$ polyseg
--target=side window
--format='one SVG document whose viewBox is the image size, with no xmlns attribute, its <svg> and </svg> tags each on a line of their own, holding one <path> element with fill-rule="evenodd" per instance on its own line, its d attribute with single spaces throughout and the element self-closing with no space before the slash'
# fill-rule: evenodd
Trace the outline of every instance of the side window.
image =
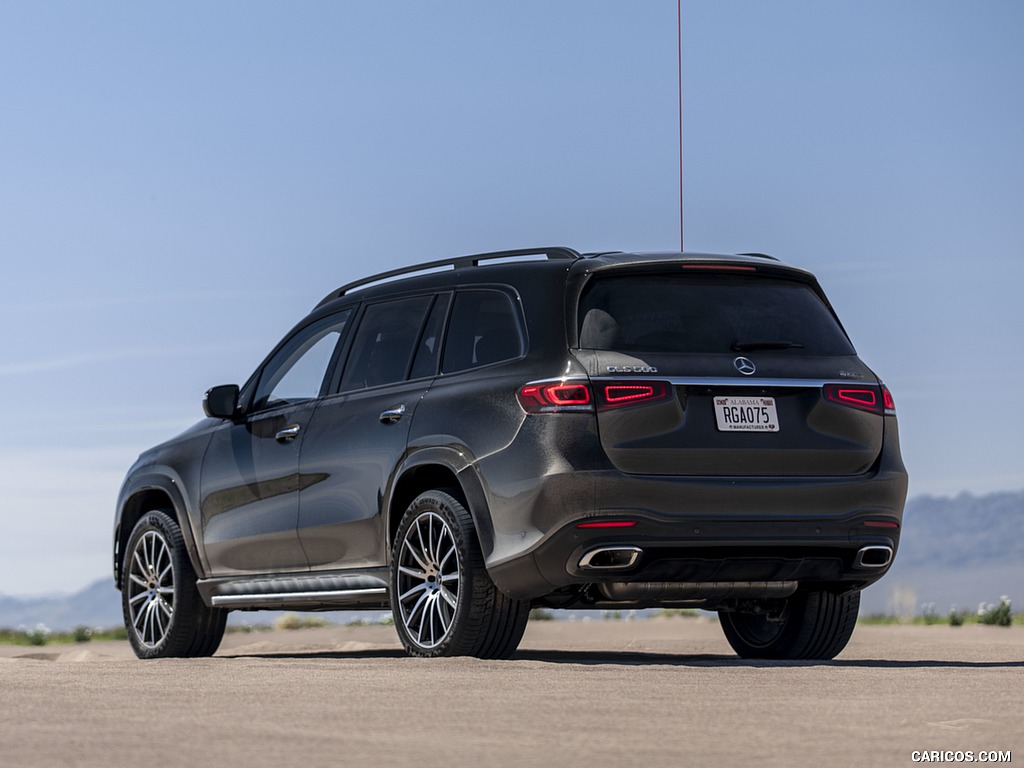
<svg viewBox="0 0 1024 768">
<path fill-rule="evenodd" d="M 369 306 L 364 313 L 355 337 L 341 383 L 341 392 L 376 386 L 403 380 L 407 377 L 409 367 L 425 318 L 433 297 L 424 296 L 390 301 Z"/>
<path fill-rule="evenodd" d="M 456 293 L 444 352 L 442 372 L 451 373 L 519 357 L 523 352 L 523 343 L 517 320 L 517 313 L 510 298 L 504 293 L 491 290 L 469 290 Z"/>
<path fill-rule="evenodd" d="M 350 310 L 313 323 L 295 334 L 265 366 L 254 398 L 253 410 L 261 410 L 287 404 L 292 404 L 319 397 L 322 393 L 327 372 L 348 320 Z"/>
<path fill-rule="evenodd" d="M 444 322 L 451 299 L 451 294 L 444 294 L 437 297 L 432 308 L 418 345 L 409 379 L 415 379 L 436 375 L 444 326 Z"/>
</svg>

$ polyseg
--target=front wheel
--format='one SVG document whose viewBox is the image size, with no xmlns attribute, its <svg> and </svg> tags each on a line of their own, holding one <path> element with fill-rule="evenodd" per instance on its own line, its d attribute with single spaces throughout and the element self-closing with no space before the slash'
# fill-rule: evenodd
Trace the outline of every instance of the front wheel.
<svg viewBox="0 0 1024 768">
<path fill-rule="evenodd" d="M 859 610 L 860 591 L 839 595 L 823 591 L 798 592 L 785 600 L 780 611 L 759 613 L 726 611 L 719 612 L 721 625 L 727 639 L 738 655 L 744 658 L 780 659 L 832 659 L 845 648 L 854 630 Z"/>
<path fill-rule="evenodd" d="M 419 495 L 407 509 L 399 525 L 392 552 L 391 577 L 391 602 L 396 628 L 404 647 L 410 655 L 426 657 L 467 655 L 482 658 L 507 658 L 514 652 L 525 630 L 529 613 L 529 604 L 511 598 L 499 591 L 488 575 L 470 514 L 451 490 L 432 490 Z"/>
<path fill-rule="evenodd" d="M 196 587 L 196 575 L 188 556 L 180 528 L 173 518 L 163 511 L 150 511 L 141 518 L 130 535 L 124 556 L 121 583 L 123 616 L 131 646 L 139 659 L 210 656 L 217 650 L 224 633 L 228 611 L 206 607 Z"/>
</svg>

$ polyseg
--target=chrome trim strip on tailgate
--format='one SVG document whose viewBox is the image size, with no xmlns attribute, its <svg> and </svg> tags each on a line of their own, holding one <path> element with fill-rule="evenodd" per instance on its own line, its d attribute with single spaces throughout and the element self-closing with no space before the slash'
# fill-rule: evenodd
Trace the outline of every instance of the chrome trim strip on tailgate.
<svg viewBox="0 0 1024 768">
<path fill-rule="evenodd" d="M 733 386 L 747 388 L 778 387 L 783 388 L 820 388 L 827 384 L 842 384 L 846 385 L 857 384 L 871 386 L 876 386 L 877 382 L 869 380 L 829 379 L 800 379 L 741 377 L 718 378 L 712 377 L 677 377 L 652 374 L 638 375 L 628 375 L 631 380 L 667 381 L 674 386 L 709 386 L 716 387 Z M 627 375 L 620 376 L 609 376 L 591 377 L 591 381 L 622 381 Z"/>
</svg>

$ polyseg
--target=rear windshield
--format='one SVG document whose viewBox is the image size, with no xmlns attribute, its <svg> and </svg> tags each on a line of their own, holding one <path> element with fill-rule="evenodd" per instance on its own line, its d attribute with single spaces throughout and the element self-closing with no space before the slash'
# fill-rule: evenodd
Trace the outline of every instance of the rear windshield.
<svg viewBox="0 0 1024 768">
<path fill-rule="evenodd" d="M 595 278 L 586 290 L 579 305 L 578 324 L 580 348 L 629 352 L 707 353 L 730 353 L 768 349 L 785 349 L 797 354 L 824 356 L 848 356 L 856 353 L 829 309 L 808 285 L 795 281 L 767 277 L 749 278 L 649 274 Z"/>
</svg>

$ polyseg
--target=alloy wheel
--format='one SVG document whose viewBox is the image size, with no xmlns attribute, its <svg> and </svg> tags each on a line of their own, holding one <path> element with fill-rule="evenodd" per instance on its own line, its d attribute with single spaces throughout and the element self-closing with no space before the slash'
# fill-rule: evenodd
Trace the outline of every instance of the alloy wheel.
<svg viewBox="0 0 1024 768">
<path fill-rule="evenodd" d="M 401 545 L 397 562 L 397 598 L 401 620 L 408 636 L 424 649 L 432 649 L 441 644 L 448 635 L 456 615 L 461 577 L 460 561 L 457 542 L 448 523 L 434 511 L 421 513 L 407 528 Z"/>
<path fill-rule="evenodd" d="M 141 644 L 147 648 L 155 648 L 168 636 L 174 614 L 174 571 L 170 547 L 165 539 L 158 531 L 150 530 L 141 536 L 132 552 L 127 584 L 131 627 Z"/>
</svg>

